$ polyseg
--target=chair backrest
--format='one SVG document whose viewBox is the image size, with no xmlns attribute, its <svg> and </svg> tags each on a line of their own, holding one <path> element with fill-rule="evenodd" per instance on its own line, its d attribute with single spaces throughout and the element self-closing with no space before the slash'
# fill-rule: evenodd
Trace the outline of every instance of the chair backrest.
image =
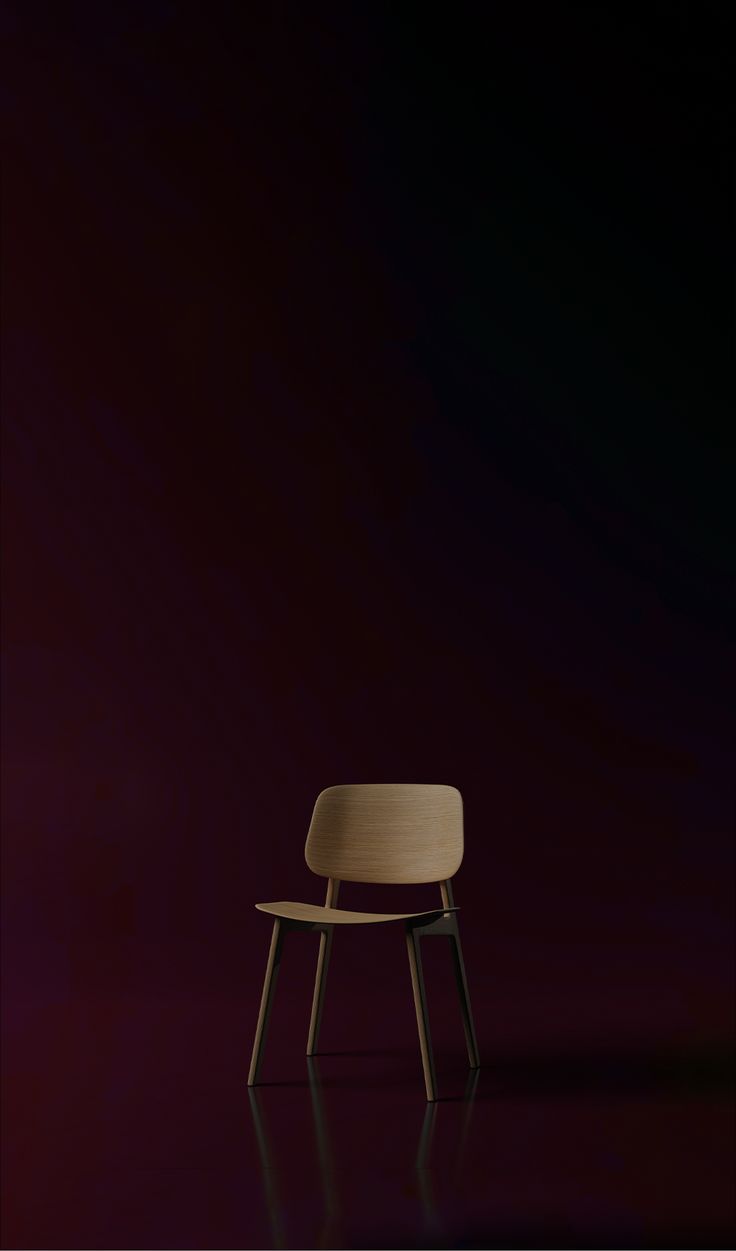
<svg viewBox="0 0 736 1251">
<path fill-rule="evenodd" d="M 461 794 L 454 786 L 434 784 L 348 784 L 329 787 L 317 796 L 305 847 L 307 865 L 315 874 L 347 881 L 400 884 L 437 882 L 453 877 L 463 858 L 463 811 Z"/>
</svg>

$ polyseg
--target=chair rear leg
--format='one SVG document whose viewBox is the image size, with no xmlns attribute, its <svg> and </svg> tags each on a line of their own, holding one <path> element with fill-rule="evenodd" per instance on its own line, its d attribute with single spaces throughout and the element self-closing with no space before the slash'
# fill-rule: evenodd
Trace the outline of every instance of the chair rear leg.
<svg viewBox="0 0 736 1251">
<path fill-rule="evenodd" d="M 420 1046 L 427 1100 L 432 1101 L 437 1098 L 437 1087 L 431 1043 L 428 1012 L 422 967 L 419 936 L 411 927 L 407 925 L 406 936 Z"/>
<path fill-rule="evenodd" d="M 276 981 L 281 958 L 283 939 L 281 919 L 276 917 L 274 922 L 255 1037 L 248 1079 L 248 1087 L 257 1084 L 260 1071 L 265 1041 L 274 994 Z"/>
<path fill-rule="evenodd" d="M 457 918 L 457 914 L 453 914 L 450 922 L 451 926 L 450 940 L 456 981 L 459 996 L 470 1067 L 475 1070 L 480 1067 L 479 1055 L 466 976 Z M 454 894 L 451 879 L 440 882 L 441 895 L 443 907 L 450 908 L 454 905 Z"/>
</svg>

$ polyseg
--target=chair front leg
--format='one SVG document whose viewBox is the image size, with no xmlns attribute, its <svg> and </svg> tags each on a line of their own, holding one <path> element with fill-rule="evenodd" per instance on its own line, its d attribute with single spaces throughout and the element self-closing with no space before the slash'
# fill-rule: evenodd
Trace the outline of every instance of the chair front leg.
<svg viewBox="0 0 736 1251">
<path fill-rule="evenodd" d="M 329 925 L 324 928 L 320 936 L 320 941 L 306 1053 L 309 1058 L 317 1052 L 324 1002 L 327 974 L 332 946 L 334 925 Z M 340 883 L 338 879 L 328 878 L 325 905 L 328 909 L 336 907 Z"/>
<path fill-rule="evenodd" d="M 429 1020 L 421 959 L 420 938 L 411 925 L 406 925 L 406 937 L 413 992 L 423 1069 L 427 1100 L 434 1101 L 437 1097 L 437 1085 L 431 1043 Z"/>
<path fill-rule="evenodd" d="M 248 1079 L 248 1087 L 257 1084 L 261 1066 L 265 1041 L 273 1000 L 278 971 L 280 963 L 283 943 L 283 931 L 281 918 L 275 917 L 264 982 Z"/>
</svg>

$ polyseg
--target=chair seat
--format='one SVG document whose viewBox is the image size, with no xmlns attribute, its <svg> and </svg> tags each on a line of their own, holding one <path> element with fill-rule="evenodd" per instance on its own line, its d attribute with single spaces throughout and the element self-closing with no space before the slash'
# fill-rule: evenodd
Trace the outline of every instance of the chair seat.
<svg viewBox="0 0 736 1251">
<path fill-rule="evenodd" d="M 254 905 L 258 910 L 279 917 L 299 921 L 335 924 L 371 924 L 405 920 L 421 917 L 428 921 L 436 919 L 447 913 L 457 911 L 456 907 L 434 909 L 424 912 L 418 912 L 391 914 L 351 911 L 306 903 L 287 901 L 260 903 Z"/>
</svg>

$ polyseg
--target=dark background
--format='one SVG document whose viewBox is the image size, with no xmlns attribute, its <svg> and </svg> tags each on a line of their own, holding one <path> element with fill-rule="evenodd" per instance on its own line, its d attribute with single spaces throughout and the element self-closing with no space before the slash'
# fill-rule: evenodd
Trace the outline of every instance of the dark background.
<svg viewBox="0 0 736 1251">
<path fill-rule="evenodd" d="M 149 3 L 4 6 L 4 116 L 4 983 L 13 1201 L 8 1246 L 83 1246 L 81 1197 L 45 1227 L 32 1200 L 41 1143 L 70 1119 L 53 1101 L 72 1065 L 91 1101 L 90 1064 L 106 1038 L 134 1069 L 151 1050 L 150 1012 L 170 1003 L 207 1015 L 191 1064 L 247 1063 L 269 933 L 257 899 L 323 898 L 302 857 L 314 797 L 334 782 L 427 781 L 456 784 L 465 798 L 466 856 L 455 885 L 483 1054 L 574 1058 L 660 1052 L 710 1072 L 733 1038 L 732 555 L 727 516 L 732 493 L 733 41 L 728 6 L 709 4 L 198 5 Z M 401 939 L 388 927 L 336 945 L 329 990 L 344 1006 L 324 1023 L 338 1045 L 416 1044 Z M 307 940 L 290 951 L 274 1019 L 274 1069 L 302 1057 L 315 949 Z M 433 890 L 344 886 L 342 906 L 429 907 Z M 436 1046 L 463 1047 L 453 1007 L 437 1012 Z M 449 970 L 429 952 L 427 976 L 449 997 Z M 140 1246 L 173 1245 L 143 1220 Z"/>
</svg>

